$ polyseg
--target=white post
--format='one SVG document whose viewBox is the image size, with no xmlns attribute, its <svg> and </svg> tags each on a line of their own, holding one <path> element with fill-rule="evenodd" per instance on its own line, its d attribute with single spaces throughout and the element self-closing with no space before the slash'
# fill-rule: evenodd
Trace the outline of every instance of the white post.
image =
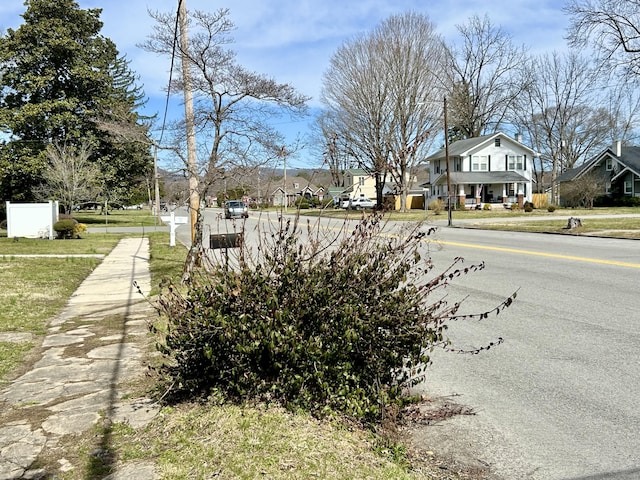
<svg viewBox="0 0 640 480">
<path fill-rule="evenodd" d="M 176 234 L 175 234 L 177 226 L 175 220 L 175 213 L 172 211 L 170 215 L 170 245 L 171 247 L 175 247 L 176 241 Z"/>
</svg>

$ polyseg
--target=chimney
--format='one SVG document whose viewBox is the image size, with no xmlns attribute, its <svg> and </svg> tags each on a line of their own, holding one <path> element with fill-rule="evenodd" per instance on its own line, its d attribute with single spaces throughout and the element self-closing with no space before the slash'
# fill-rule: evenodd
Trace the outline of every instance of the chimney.
<svg viewBox="0 0 640 480">
<path fill-rule="evenodd" d="M 621 140 L 617 140 L 616 143 L 616 155 L 619 159 L 621 156 L 621 150 L 622 144 Z"/>
<path fill-rule="evenodd" d="M 516 133 L 515 135 L 515 139 L 518 143 L 522 143 L 522 134 L 520 133 Z"/>
</svg>

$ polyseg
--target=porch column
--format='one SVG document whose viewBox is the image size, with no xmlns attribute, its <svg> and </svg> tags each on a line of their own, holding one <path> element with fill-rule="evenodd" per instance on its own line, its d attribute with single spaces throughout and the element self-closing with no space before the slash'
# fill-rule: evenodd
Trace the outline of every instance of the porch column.
<svg viewBox="0 0 640 480">
<path fill-rule="evenodd" d="M 483 185 L 478 184 L 477 186 L 476 184 L 476 195 L 475 200 L 477 205 L 480 205 L 481 203 L 482 195 L 482 191 Z"/>
<path fill-rule="evenodd" d="M 462 209 L 466 208 L 465 206 L 466 198 L 466 194 L 464 185 L 460 185 L 459 187 L 458 202 Z"/>
<path fill-rule="evenodd" d="M 506 184 L 503 184 L 502 189 L 502 202 L 503 204 L 507 204 L 507 199 L 508 201 L 507 194 L 507 188 Z"/>
<path fill-rule="evenodd" d="M 524 198 L 523 187 L 522 183 L 518 183 L 516 184 L 517 188 L 517 200 L 519 208 L 522 209 L 524 206 Z"/>
</svg>

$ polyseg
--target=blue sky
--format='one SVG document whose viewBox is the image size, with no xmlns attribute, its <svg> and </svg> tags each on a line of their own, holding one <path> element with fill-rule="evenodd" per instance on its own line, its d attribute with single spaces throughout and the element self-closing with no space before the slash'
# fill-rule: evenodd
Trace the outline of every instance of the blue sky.
<svg viewBox="0 0 640 480">
<path fill-rule="evenodd" d="M 317 107 L 323 73 L 328 66 L 330 57 L 340 45 L 354 35 L 370 30 L 390 15 L 411 11 L 426 14 L 447 40 L 454 41 L 457 37 L 456 25 L 464 24 L 472 14 L 488 15 L 494 25 L 499 25 L 513 37 L 514 43 L 526 45 L 533 53 L 566 49 L 564 37 L 568 21 L 562 10 L 563 1 L 536 0 L 450 0 L 444 1 L 404 0 L 236 0 L 227 3 L 208 0 L 186 0 L 188 9 L 211 10 L 229 7 L 231 20 L 236 24 L 233 47 L 237 52 L 238 61 L 247 68 L 271 76 L 280 82 L 290 83 L 302 93 L 312 98 L 310 106 Z M 152 22 L 147 12 L 148 8 L 165 12 L 177 11 L 178 0 L 76 0 L 81 8 L 102 8 L 103 34 L 114 41 L 121 53 L 125 53 L 131 62 L 131 68 L 137 73 L 149 99 L 145 113 L 162 115 L 165 99 L 163 89 L 168 81 L 169 59 L 145 52 L 137 47 L 152 31 Z M 0 31 L 19 27 L 25 7 L 22 0 L 3 0 L 0 4 Z M 305 134 L 307 127 L 305 122 L 282 126 L 289 138 Z M 170 115 L 182 113 L 180 98 L 171 98 Z"/>
</svg>

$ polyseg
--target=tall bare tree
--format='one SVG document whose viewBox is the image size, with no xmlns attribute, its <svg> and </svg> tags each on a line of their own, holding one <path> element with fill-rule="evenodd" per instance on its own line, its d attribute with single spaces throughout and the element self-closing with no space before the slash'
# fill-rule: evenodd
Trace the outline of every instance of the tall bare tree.
<svg viewBox="0 0 640 480">
<path fill-rule="evenodd" d="M 78 146 L 69 145 L 55 141 L 46 147 L 47 164 L 43 173 L 43 183 L 35 189 L 36 195 L 43 199 L 56 199 L 63 205 L 66 213 L 70 214 L 74 205 L 80 200 L 88 200 L 96 190 L 96 182 L 100 174 L 100 170 L 97 164 L 91 160 L 92 151 L 87 142 L 83 142 Z"/>
<path fill-rule="evenodd" d="M 568 34 L 568 40 L 573 47 L 583 47 L 589 45 L 594 46 L 600 63 L 610 69 L 622 69 L 623 73 L 636 78 L 640 73 L 640 9 L 637 0 L 569 0 L 564 8 L 570 19 Z"/>
<path fill-rule="evenodd" d="M 516 110 L 518 118 L 516 122 L 528 138 L 533 148 L 540 153 L 539 184 L 543 170 L 550 171 L 554 198 L 557 202 L 558 194 L 556 179 L 560 174 L 601 149 L 607 144 L 612 127 L 612 118 L 601 102 L 600 91 L 596 86 L 601 78 L 589 59 L 574 52 L 563 54 L 554 52 L 533 58 L 525 75 L 529 80 L 529 85 Z"/>
<path fill-rule="evenodd" d="M 248 70 L 237 63 L 235 53 L 227 46 L 232 42 L 231 33 L 235 27 L 229 17 L 229 9 L 220 9 L 212 13 L 195 10 L 187 12 L 187 21 L 189 35 L 188 51 L 182 51 L 175 41 L 175 13 L 149 12 L 155 21 L 154 30 L 146 42 L 141 45 L 145 50 L 170 57 L 179 49 L 179 56 L 190 64 L 191 84 L 194 101 L 194 122 L 198 137 L 199 174 L 202 180 L 200 195 L 205 196 L 217 173 L 237 166 L 250 164 L 276 158 L 277 148 L 283 144 L 283 136 L 272 128 L 273 119 L 283 115 L 297 117 L 306 114 L 306 102 L 308 98 L 298 93 L 291 85 L 278 83 L 274 79 Z M 181 161 L 186 162 L 184 145 L 186 141 L 183 124 L 176 124 L 172 144 L 173 151 Z M 181 72 L 176 69 L 174 80 L 169 87 L 173 93 L 183 91 L 184 83 Z M 193 245 L 200 242 L 198 237 Z"/>
<path fill-rule="evenodd" d="M 453 63 L 452 68 L 448 69 L 450 90 L 449 99 L 449 128 L 454 138 L 470 138 L 497 131 L 504 123 L 516 100 L 526 87 L 525 77 L 521 73 L 526 65 L 527 54 L 524 47 L 515 47 L 511 37 L 499 27 L 492 24 L 488 16 L 481 18 L 475 14 L 466 24 L 456 26 L 463 40 L 460 45 L 452 48 Z"/>
<path fill-rule="evenodd" d="M 381 205 L 384 186 L 388 174 L 394 179 L 402 199 L 402 208 L 405 208 L 411 168 L 424 159 L 433 139 L 441 133 L 443 87 L 440 77 L 447 61 L 446 48 L 434 25 L 426 16 L 414 12 L 390 17 L 369 33 L 361 35 L 345 43 L 335 52 L 323 77 L 322 99 L 333 127 L 326 130 L 326 144 L 345 149 L 345 154 L 376 178 L 376 202 Z M 335 138 L 342 141 L 332 143 Z"/>
</svg>

